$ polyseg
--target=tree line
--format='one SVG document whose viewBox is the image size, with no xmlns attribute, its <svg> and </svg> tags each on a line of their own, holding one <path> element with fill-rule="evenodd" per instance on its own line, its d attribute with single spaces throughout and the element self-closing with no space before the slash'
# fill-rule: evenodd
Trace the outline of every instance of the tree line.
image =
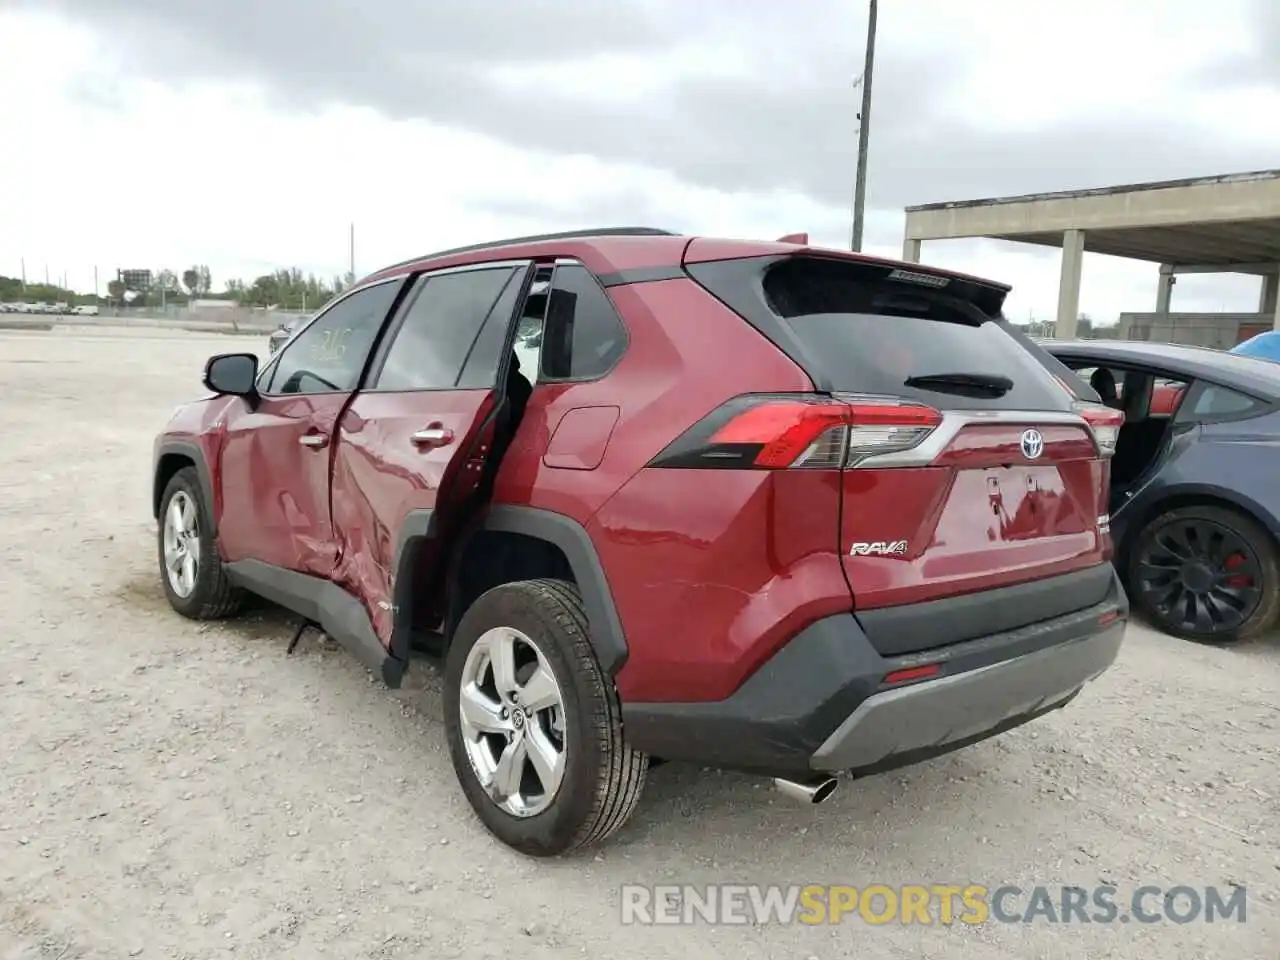
<svg viewBox="0 0 1280 960">
<path fill-rule="evenodd" d="M 212 273 L 207 265 L 195 264 L 179 272 L 167 268 L 153 272 L 150 284 L 144 289 L 130 290 L 120 277 L 108 281 L 104 297 L 83 293 L 54 284 L 25 282 L 21 279 L 0 275 L 0 302 L 65 303 L 71 306 L 90 304 L 139 308 L 155 308 L 169 304 L 184 305 L 195 299 L 229 300 L 245 306 L 305 311 L 318 308 L 353 282 L 351 275 L 326 279 L 296 268 L 287 268 L 260 275 L 251 281 L 235 278 L 225 281 L 222 291 L 214 292 Z"/>
<path fill-rule="evenodd" d="M 193 265 L 180 273 L 167 269 L 156 271 L 149 289 L 128 291 L 121 279 L 108 282 L 105 298 L 83 294 L 52 284 L 23 283 L 20 279 L 0 275 L 0 302 L 23 302 L 66 303 L 71 306 L 90 304 L 154 308 L 169 304 L 185 305 L 194 299 L 228 300 L 246 306 L 312 312 L 355 281 L 351 274 L 324 279 L 296 268 L 282 269 L 258 276 L 251 282 L 233 278 L 226 281 L 222 291 L 214 293 L 211 271 L 207 265 Z M 1115 323 L 1100 322 L 1082 312 L 1079 316 L 1077 335 L 1082 338 L 1113 338 L 1119 335 Z M 1019 324 L 1030 336 L 1053 337 L 1053 322 L 1029 319 Z"/>
<path fill-rule="evenodd" d="M 1078 314 L 1076 337 L 1083 339 L 1116 339 L 1119 335 L 1119 325 L 1114 321 L 1109 323 L 1097 320 L 1086 313 Z M 1030 318 L 1019 325 L 1027 335 L 1034 337 L 1052 338 L 1055 334 L 1056 323 L 1052 321 L 1035 320 Z"/>
</svg>

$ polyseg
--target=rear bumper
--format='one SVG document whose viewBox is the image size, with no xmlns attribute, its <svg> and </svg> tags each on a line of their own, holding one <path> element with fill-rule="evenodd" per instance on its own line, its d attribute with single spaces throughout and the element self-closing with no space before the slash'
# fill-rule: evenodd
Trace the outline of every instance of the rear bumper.
<svg viewBox="0 0 1280 960">
<path fill-rule="evenodd" d="M 799 633 L 727 700 L 708 703 L 624 703 L 623 726 L 632 745 L 654 756 L 774 775 L 848 771 L 861 776 L 929 759 L 1005 731 L 1068 703 L 1084 685 L 1110 667 L 1121 645 L 1128 615 L 1128 600 L 1113 572 L 1111 589 L 1101 604 L 1012 630 L 906 656 L 886 658 L 877 653 L 851 613 L 824 618 Z M 933 679 L 887 688 L 881 683 L 887 673 L 928 663 L 938 663 L 941 674 Z"/>
<path fill-rule="evenodd" d="M 1012 721 L 1029 719 L 1068 702 L 1085 683 L 1103 673 L 1114 661 L 1123 635 L 1124 623 L 1118 621 L 1102 631 L 986 667 L 875 694 L 864 701 L 816 750 L 809 763 L 815 770 L 832 771 L 877 767 L 892 757 L 971 742 L 982 735 L 1009 728 Z"/>
</svg>

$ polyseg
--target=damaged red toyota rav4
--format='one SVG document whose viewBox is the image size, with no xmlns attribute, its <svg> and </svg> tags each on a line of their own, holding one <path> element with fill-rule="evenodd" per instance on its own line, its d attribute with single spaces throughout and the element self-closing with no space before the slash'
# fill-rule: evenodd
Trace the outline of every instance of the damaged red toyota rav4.
<svg viewBox="0 0 1280 960">
<path fill-rule="evenodd" d="M 1108 469 L 1121 414 L 1070 395 L 1053 360 L 1000 318 L 1008 287 L 966 276 L 811 247 L 802 236 L 775 242 L 726 241 L 629 228 L 532 237 L 447 251 L 386 268 L 347 290 L 296 332 L 262 369 L 254 354 L 223 354 L 208 361 L 203 382 L 214 395 L 181 408 L 156 440 L 153 499 L 163 586 L 175 611 L 195 619 L 231 616 L 247 592 L 271 599 L 321 628 L 395 688 L 419 648 L 443 657 L 446 736 L 460 786 L 487 829 L 518 851 L 546 857 L 607 838 L 629 818 L 651 761 L 682 760 L 774 777 L 787 793 L 817 803 L 835 788 L 837 774 L 867 775 L 956 750 L 1063 706 L 1116 658 L 1129 607 L 1109 560 Z"/>
</svg>

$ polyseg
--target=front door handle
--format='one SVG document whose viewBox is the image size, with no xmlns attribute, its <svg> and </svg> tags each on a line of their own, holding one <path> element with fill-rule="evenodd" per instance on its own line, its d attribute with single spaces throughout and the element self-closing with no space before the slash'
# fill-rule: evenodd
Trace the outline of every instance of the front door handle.
<svg viewBox="0 0 1280 960">
<path fill-rule="evenodd" d="M 445 446 L 452 442 L 454 438 L 453 431 L 439 424 L 434 424 L 426 428 L 411 434 L 410 439 L 413 444 L 420 447 L 440 447 Z"/>
<path fill-rule="evenodd" d="M 326 435 L 318 433 L 309 433 L 302 436 L 299 441 L 302 445 L 313 448 L 321 448 L 327 445 L 329 439 Z"/>
</svg>

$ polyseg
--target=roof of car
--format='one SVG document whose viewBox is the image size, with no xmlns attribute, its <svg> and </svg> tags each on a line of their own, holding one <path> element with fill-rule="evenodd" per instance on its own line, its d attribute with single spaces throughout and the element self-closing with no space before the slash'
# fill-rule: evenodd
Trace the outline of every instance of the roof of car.
<svg viewBox="0 0 1280 960">
<path fill-rule="evenodd" d="M 677 266 L 687 261 L 730 259 L 735 257 L 806 252 L 818 256 L 837 256 L 975 283 L 1007 292 L 1010 288 L 1007 284 L 938 267 L 887 259 L 844 250 L 810 245 L 806 234 L 793 234 L 778 240 L 736 240 L 679 233 L 659 228 L 643 226 L 621 226 L 583 229 L 503 239 L 451 248 L 422 255 L 383 267 L 361 280 L 358 285 L 420 270 L 467 265 L 497 258 L 521 259 L 551 255 L 572 257 L 575 251 L 591 250 L 604 255 L 613 270 L 644 269 L 660 265 Z M 701 252 L 693 250 L 695 243 L 701 245 Z"/>
<path fill-rule="evenodd" d="M 1280 399 L 1280 363 L 1236 355 L 1212 348 L 1147 341 L 1088 340 L 1058 340 L 1046 339 L 1038 342 L 1054 356 L 1069 356 L 1101 362 L 1127 363 L 1153 367 L 1182 378 L 1201 379 L 1241 389 L 1275 399 Z"/>
<path fill-rule="evenodd" d="M 1236 355 L 1257 357 L 1263 359 L 1280 362 L 1280 330 L 1270 330 L 1258 334 L 1236 345 L 1230 352 Z"/>
</svg>

